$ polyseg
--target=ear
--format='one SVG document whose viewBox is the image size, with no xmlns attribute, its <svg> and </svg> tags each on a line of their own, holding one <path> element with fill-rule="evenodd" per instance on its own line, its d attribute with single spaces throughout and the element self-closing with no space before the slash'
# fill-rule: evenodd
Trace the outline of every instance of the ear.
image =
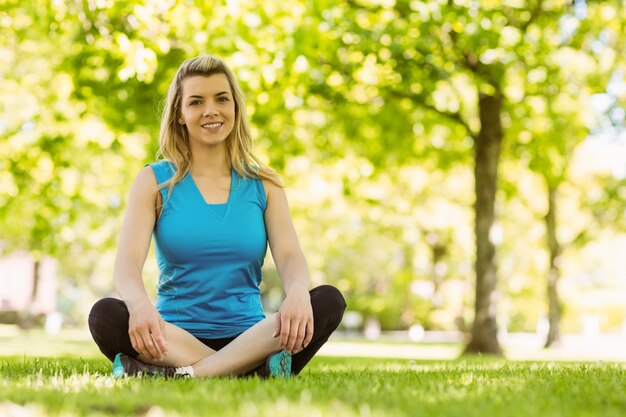
<svg viewBox="0 0 626 417">
<path fill-rule="evenodd" d="M 183 119 L 181 118 L 178 119 L 178 124 L 181 125 L 185 125 L 185 123 Z"/>
</svg>

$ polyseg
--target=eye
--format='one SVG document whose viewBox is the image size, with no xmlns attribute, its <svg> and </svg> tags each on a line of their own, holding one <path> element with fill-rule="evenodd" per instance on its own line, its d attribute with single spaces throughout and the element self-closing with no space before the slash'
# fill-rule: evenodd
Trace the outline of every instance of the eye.
<svg viewBox="0 0 626 417">
<path fill-rule="evenodd" d="M 194 106 L 199 104 L 202 102 L 199 100 L 192 100 L 189 104 L 190 106 Z"/>
<path fill-rule="evenodd" d="M 228 102 L 231 100 L 226 96 L 221 96 L 219 97 L 218 97 L 217 101 L 220 102 Z"/>
</svg>

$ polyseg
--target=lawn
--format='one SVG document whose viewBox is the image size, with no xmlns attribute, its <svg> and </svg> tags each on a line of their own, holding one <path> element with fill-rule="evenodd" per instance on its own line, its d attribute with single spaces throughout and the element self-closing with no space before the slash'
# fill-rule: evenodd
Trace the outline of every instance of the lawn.
<svg viewBox="0 0 626 417">
<path fill-rule="evenodd" d="M 626 414 L 626 365 L 622 363 L 582 362 L 516 362 L 497 359 L 475 357 L 452 361 L 331 357 L 317 357 L 301 375 L 289 381 L 249 379 L 177 380 L 149 379 L 128 379 L 116 381 L 109 376 L 110 364 L 99 357 L 93 346 L 83 339 L 66 335 L 43 343 L 41 349 L 49 348 L 47 355 L 11 355 L 9 349 L 18 349 L 18 340 L 26 340 L 31 348 L 39 337 L 35 336 L 0 337 L 0 413 L 2 417 L 25 416 L 147 416 L 151 417 L 172 416 L 341 416 L 508 416 L 622 416 Z"/>
</svg>

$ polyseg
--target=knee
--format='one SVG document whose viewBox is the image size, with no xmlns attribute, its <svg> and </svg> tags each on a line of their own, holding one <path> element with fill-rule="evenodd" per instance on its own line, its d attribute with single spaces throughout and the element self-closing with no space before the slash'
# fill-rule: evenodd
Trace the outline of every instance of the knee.
<svg viewBox="0 0 626 417">
<path fill-rule="evenodd" d="M 92 307 L 89 316 L 100 317 L 106 316 L 110 314 L 110 312 L 118 307 L 118 303 L 122 301 L 114 298 L 104 298 L 97 301 Z"/>
<path fill-rule="evenodd" d="M 96 302 L 91 309 L 88 319 L 89 329 L 94 340 L 104 355 L 112 361 L 118 352 L 137 355 L 133 350 L 128 337 L 128 311 L 124 302 L 121 300 L 113 298 L 105 298 Z"/>
<path fill-rule="evenodd" d="M 311 291 L 312 295 L 315 292 L 315 298 L 317 298 L 326 306 L 328 310 L 340 313 L 342 316 L 347 306 L 346 302 L 343 296 L 339 290 L 335 287 L 331 285 L 327 285 L 322 285 L 315 288 Z M 314 297 L 312 296 L 312 300 Z"/>
<path fill-rule="evenodd" d="M 123 301 L 113 298 L 103 298 L 96 302 L 91 309 L 88 319 L 89 328 L 93 331 L 96 327 L 100 327 L 109 323 L 114 323 L 123 316 L 123 311 L 125 308 Z"/>
</svg>

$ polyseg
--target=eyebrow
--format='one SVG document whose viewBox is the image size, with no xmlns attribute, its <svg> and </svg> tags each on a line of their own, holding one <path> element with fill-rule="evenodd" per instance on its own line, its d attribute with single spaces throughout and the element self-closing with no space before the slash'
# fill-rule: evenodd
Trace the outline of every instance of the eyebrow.
<svg viewBox="0 0 626 417">
<path fill-rule="evenodd" d="M 192 96 L 188 96 L 187 99 L 204 98 L 204 96 L 198 95 L 190 95 Z M 227 94 L 231 94 L 227 91 L 223 91 L 214 95 L 215 97 Z"/>
</svg>

